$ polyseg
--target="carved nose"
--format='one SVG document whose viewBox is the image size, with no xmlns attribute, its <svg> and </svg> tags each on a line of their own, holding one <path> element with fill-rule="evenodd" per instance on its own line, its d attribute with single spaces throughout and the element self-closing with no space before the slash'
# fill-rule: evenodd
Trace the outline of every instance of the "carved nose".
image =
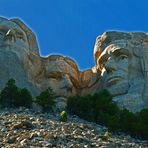
<svg viewBox="0 0 148 148">
<path fill-rule="evenodd" d="M 64 88 L 68 90 L 68 91 L 72 91 L 73 84 L 72 83 L 68 75 L 66 74 L 63 78 L 63 87 L 61 88 Z"/>
<path fill-rule="evenodd" d="M 69 76 L 66 75 L 64 81 L 65 79 L 65 84 L 66 86 L 71 88 L 72 87 L 72 83 L 69 77 Z"/>
</svg>

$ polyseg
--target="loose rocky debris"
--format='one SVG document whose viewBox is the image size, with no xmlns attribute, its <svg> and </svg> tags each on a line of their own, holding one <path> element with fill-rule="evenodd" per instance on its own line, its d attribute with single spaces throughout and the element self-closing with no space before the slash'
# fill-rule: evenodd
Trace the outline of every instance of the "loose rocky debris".
<svg viewBox="0 0 148 148">
<path fill-rule="evenodd" d="M 144 148 L 148 147 L 147 141 L 138 140 L 131 137 L 129 135 L 121 134 L 116 135 L 108 132 L 107 128 L 94 123 L 88 122 L 79 118 L 75 116 L 69 116 L 68 121 L 66 122 L 60 122 L 58 115 L 54 114 L 43 114 L 38 112 L 34 112 L 31 110 L 21 108 L 19 109 L 12 109 L 0 111 L 0 147 L 3 148 L 30 148 L 28 147 L 35 148 L 45 147 L 52 148 L 106 148 L 104 147 L 113 148 Z"/>
</svg>

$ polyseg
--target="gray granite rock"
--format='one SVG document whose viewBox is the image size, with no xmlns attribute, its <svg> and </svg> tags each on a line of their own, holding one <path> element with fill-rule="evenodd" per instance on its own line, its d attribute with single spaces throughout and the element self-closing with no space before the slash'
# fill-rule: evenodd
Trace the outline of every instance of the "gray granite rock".
<svg viewBox="0 0 148 148">
<path fill-rule="evenodd" d="M 122 108 L 126 108 L 134 112 L 139 111 L 144 108 L 148 107 L 148 71 L 148 36 L 146 33 L 136 32 L 124 33 L 126 32 L 117 32 L 114 31 L 110 32 L 106 32 L 97 38 L 94 50 L 94 54 L 97 67 L 98 71 L 102 72 L 101 73 L 100 82 L 101 88 L 105 88 L 108 89 L 113 97 L 113 100 Z"/>
</svg>

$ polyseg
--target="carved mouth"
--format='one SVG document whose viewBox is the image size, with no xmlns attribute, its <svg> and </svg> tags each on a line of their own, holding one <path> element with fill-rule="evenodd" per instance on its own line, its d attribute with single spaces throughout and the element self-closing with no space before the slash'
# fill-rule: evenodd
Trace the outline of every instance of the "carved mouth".
<svg viewBox="0 0 148 148">
<path fill-rule="evenodd" d="M 110 77 L 106 80 L 108 81 L 106 81 L 108 86 L 115 84 L 123 78 L 120 76 L 112 76 L 114 77 Z"/>
</svg>

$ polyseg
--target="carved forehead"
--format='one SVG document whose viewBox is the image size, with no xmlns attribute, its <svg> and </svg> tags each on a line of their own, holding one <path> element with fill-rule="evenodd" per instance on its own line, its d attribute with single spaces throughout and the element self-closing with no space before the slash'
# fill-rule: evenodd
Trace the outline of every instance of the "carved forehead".
<svg viewBox="0 0 148 148">
<path fill-rule="evenodd" d="M 77 81 L 78 77 L 78 69 L 75 64 L 74 61 L 69 58 L 63 56 L 57 55 L 53 55 L 46 57 L 46 71 L 48 76 L 53 76 L 54 74 L 63 75 L 67 74 L 72 78 L 76 79 L 77 82 L 78 80 Z"/>
<path fill-rule="evenodd" d="M 126 32 L 118 32 L 112 31 L 114 32 L 106 32 L 102 35 L 98 37 L 97 37 L 94 49 L 94 55 L 96 63 L 97 61 L 97 60 L 101 54 L 106 48 L 112 44 L 114 44 L 114 46 L 119 46 L 121 48 L 125 48 L 129 50 L 130 52 L 134 52 L 134 54 L 137 54 L 139 49 L 141 49 L 138 47 L 140 47 L 142 42 L 147 38 L 148 38 L 147 34 L 138 32 L 124 33 Z M 133 48 L 136 47 L 135 49 Z"/>
<path fill-rule="evenodd" d="M 62 63 L 67 65 L 68 63 L 69 67 L 70 67 L 76 70 L 77 72 L 78 70 L 78 68 L 76 62 L 73 60 L 71 58 L 60 55 L 51 55 L 47 57 L 48 61 L 48 63 L 54 62 L 52 63 L 58 63 L 57 66 L 58 67 L 59 67 L 63 64 Z"/>
</svg>

